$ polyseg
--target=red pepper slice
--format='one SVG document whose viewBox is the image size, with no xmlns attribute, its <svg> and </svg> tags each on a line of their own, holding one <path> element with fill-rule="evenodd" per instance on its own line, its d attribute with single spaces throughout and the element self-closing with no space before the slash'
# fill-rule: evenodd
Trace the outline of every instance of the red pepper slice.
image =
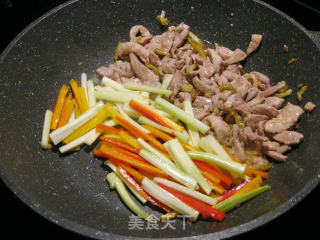
<svg viewBox="0 0 320 240">
<path fill-rule="evenodd" d="M 195 199 L 191 197 L 174 190 L 161 183 L 157 183 L 158 185 L 179 199 L 202 214 L 204 218 L 209 217 L 210 217 L 219 221 L 223 220 L 225 216 L 225 213 L 221 211 L 214 208 L 208 204 L 205 203 Z"/>
<path fill-rule="evenodd" d="M 138 102 L 134 100 L 131 100 L 129 103 L 130 107 L 144 116 L 157 123 L 161 125 L 174 130 L 181 131 L 183 130 L 183 127 L 182 127 L 166 117 L 160 114 L 151 108 Z"/>
<path fill-rule="evenodd" d="M 133 147 L 123 143 L 117 142 L 113 140 L 106 138 L 102 136 L 100 137 L 100 141 L 113 145 L 117 147 L 122 148 L 135 153 L 137 154 L 139 153 L 139 149 L 137 149 Z"/>
<path fill-rule="evenodd" d="M 117 170 L 135 190 L 141 194 L 141 196 L 148 200 L 148 201 L 154 205 L 158 206 L 167 212 L 170 212 L 171 210 L 171 209 L 154 198 L 150 195 L 143 189 L 141 185 L 140 185 L 129 175 L 125 169 L 120 166 L 118 166 Z"/>
</svg>

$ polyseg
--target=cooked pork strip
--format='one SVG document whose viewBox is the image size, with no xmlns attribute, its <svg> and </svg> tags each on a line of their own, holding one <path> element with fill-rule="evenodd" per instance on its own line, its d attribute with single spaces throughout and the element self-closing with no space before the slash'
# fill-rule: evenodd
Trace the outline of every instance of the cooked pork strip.
<svg viewBox="0 0 320 240">
<path fill-rule="evenodd" d="M 260 34 L 252 34 L 251 36 L 251 40 L 247 49 L 247 51 L 246 51 L 248 55 L 252 53 L 254 51 L 260 46 L 262 39 L 262 35 Z"/>
<path fill-rule="evenodd" d="M 273 139 L 279 142 L 289 145 L 299 144 L 303 139 L 304 138 L 303 134 L 300 133 L 295 131 L 287 131 L 287 130 L 273 136 Z"/>
<path fill-rule="evenodd" d="M 266 122 L 265 127 L 265 131 L 269 133 L 279 133 L 284 131 L 295 125 L 296 123 L 304 112 L 304 110 L 299 106 L 289 103 L 281 110 L 277 117 L 270 120 Z"/>
</svg>

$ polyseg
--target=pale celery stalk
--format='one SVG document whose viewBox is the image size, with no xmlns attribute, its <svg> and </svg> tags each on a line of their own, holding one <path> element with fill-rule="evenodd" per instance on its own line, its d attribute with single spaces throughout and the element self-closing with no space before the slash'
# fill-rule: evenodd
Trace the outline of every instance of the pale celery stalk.
<svg viewBox="0 0 320 240">
<path fill-rule="evenodd" d="M 84 144 L 90 145 L 94 143 L 101 134 L 102 133 L 96 132 L 96 128 L 94 128 L 87 133 L 83 135 L 69 143 L 60 147 L 59 150 L 62 154 L 63 153 L 70 151 L 76 151 L 81 149 L 79 147 Z M 116 124 L 113 120 L 109 120 L 102 123 L 109 126 L 115 126 Z"/>
<path fill-rule="evenodd" d="M 200 140 L 199 144 L 200 148 L 204 149 L 207 152 L 211 153 L 216 154 L 221 157 L 231 162 L 234 162 L 225 150 L 217 140 L 214 136 L 210 135 L 205 136 L 207 137 L 202 137 Z M 246 179 L 246 175 L 244 173 L 240 175 L 235 173 L 236 172 L 230 172 L 233 178 L 237 178 L 239 177 L 245 179 Z"/>
<path fill-rule="evenodd" d="M 96 129 L 94 128 L 85 134 L 76 139 L 69 143 L 60 147 L 59 150 L 61 153 L 65 153 L 69 151 L 74 151 L 81 150 L 77 148 L 81 146 L 81 145 L 85 143 L 86 139 L 92 135 L 95 135 L 96 133 Z"/>
<path fill-rule="evenodd" d="M 176 117 L 183 122 L 193 127 L 199 131 L 204 134 L 205 133 L 210 129 L 210 127 L 184 111 L 171 103 L 159 97 L 157 97 L 155 101 L 155 104 L 161 107 L 161 109 L 167 112 L 173 116 Z"/>
<path fill-rule="evenodd" d="M 143 149 L 139 151 L 139 155 L 155 166 L 160 169 L 179 182 L 191 189 L 196 189 L 198 188 L 197 181 L 193 178 L 183 172 L 183 171 L 176 167 L 169 164 L 165 161 L 157 156 L 157 155 L 150 152 L 146 150 Z"/>
<path fill-rule="evenodd" d="M 182 146 L 178 140 L 177 139 L 173 139 L 171 140 L 166 142 L 167 145 L 170 150 L 169 152 L 170 156 L 178 162 L 185 172 L 197 180 L 197 181 L 206 194 L 208 195 L 212 192 L 212 187 L 202 175 L 200 171 L 184 150 Z"/>
<path fill-rule="evenodd" d="M 120 83 L 112 79 L 105 76 L 104 76 L 101 81 L 102 85 L 108 86 L 114 89 L 115 90 L 125 92 L 131 92 L 131 91 L 127 89 Z"/>
<path fill-rule="evenodd" d="M 150 101 L 143 96 L 142 96 L 137 93 L 124 92 L 107 90 L 97 89 L 99 90 L 95 90 L 95 97 L 98 99 L 113 102 L 123 103 L 124 102 L 128 102 L 132 99 L 136 100 L 143 103 Z"/>
<path fill-rule="evenodd" d="M 270 186 L 269 185 L 265 185 L 263 186 L 258 188 L 251 191 L 237 196 L 231 197 L 215 205 L 214 208 L 215 208 L 224 212 L 227 212 L 234 208 L 239 206 L 242 203 L 260 194 L 269 189 L 270 189 Z"/>
<path fill-rule="evenodd" d="M 88 97 L 87 82 L 87 75 L 86 73 L 82 73 L 81 76 L 81 85 L 84 89 L 85 94 L 87 102 L 88 102 Z"/>
<path fill-rule="evenodd" d="M 174 163 L 166 157 L 156 149 L 149 144 L 147 142 L 140 138 L 137 139 L 138 143 L 142 146 L 141 147 L 150 152 L 156 155 L 165 162 L 173 167 L 176 167 Z"/>
<path fill-rule="evenodd" d="M 113 173 L 109 173 L 106 178 L 109 183 L 110 189 L 115 189 L 122 200 L 129 209 L 137 215 L 141 217 L 146 220 L 150 221 L 152 220 L 152 216 L 151 216 L 137 205 L 134 201 L 130 196 L 127 191 L 123 183 L 120 178 L 115 174 L 117 173 L 111 172 Z"/>
<path fill-rule="evenodd" d="M 89 80 L 88 82 L 87 80 L 87 88 L 88 98 L 88 102 L 89 108 L 93 107 L 96 103 L 96 100 L 94 92 L 94 85 L 93 80 Z"/>
<path fill-rule="evenodd" d="M 206 203 L 210 205 L 214 205 L 218 202 L 218 198 L 216 197 L 214 198 L 201 193 L 197 191 L 192 190 L 181 185 L 172 181 L 162 178 L 156 177 L 152 179 L 157 183 L 161 183 L 171 188 L 187 195 L 193 198 L 197 199 Z"/>
<path fill-rule="evenodd" d="M 145 133 L 149 134 L 151 132 L 147 129 L 146 129 L 139 124 L 128 116 L 123 110 L 121 106 L 118 104 L 116 104 L 116 107 L 122 117 L 127 121 Z"/>
<path fill-rule="evenodd" d="M 127 181 L 126 182 L 122 175 L 118 173 L 117 168 L 114 164 L 112 164 L 110 160 L 107 160 L 105 163 L 112 171 L 116 173 L 118 177 L 122 180 L 129 189 L 143 205 L 144 204 L 148 201 L 138 193 Z"/>
<path fill-rule="evenodd" d="M 169 96 L 172 94 L 172 91 L 170 90 L 154 87 L 146 85 L 137 84 L 132 82 L 128 82 L 123 86 L 127 89 L 139 91 L 144 91 L 159 94 Z"/>
<path fill-rule="evenodd" d="M 171 129 L 163 126 L 143 116 L 141 116 L 138 118 L 138 122 L 142 124 L 148 125 L 158 129 L 164 132 L 174 135 L 179 138 L 182 142 L 187 143 L 188 143 L 190 137 L 189 136 L 187 132 L 181 132 L 174 130 Z"/>
<path fill-rule="evenodd" d="M 173 76 L 172 74 L 165 74 L 163 77 L 161 89 L 167 89 L 169 86 L 172 80 Z"/>
<path fill-rule="evenodd" d="M 216 154 L 224 158 L 228 159 L 232 161 L 232 160 L 230 157 L 220 144 L 216 139 L 215 137 L 211 135 L 207 135 L 207 136 L 201 138 L 199 144 L 200 148 L 201 148 L 207 152 Z"/>
<path fill-rule="evenodd" d="M 94 88 L 94 90 L 110 91 L 117 91 L 115 90 L 111 87 L 110 86 L 106 86 L 96 85 Z"/>
<path fill-rule="evenodd" d="M 54 144 L 56 145 L 72 133 L 72 132 L 80 127 L 91 118 L 98 113 L 98 111 L 102 108 L 104 104 L 102 102 L 98 102 L 95 106 L 89 109 L 78 117 L 78 118 L 71 122 L 69 122 L 65 125 L 55 130 L 50 133 L 50 137 Z"/>
<path fill-rule="evenodd" d="M 193 221 L 196 221 L 199 215 L 199 212 L 192 208 L 170 193 L 165 190 L 149 179 L 145 177 L 142 182 L 142 187 L 152 196 L 162 203 L 181 214 L 188 217 Z"/>
<path fill-rule="evenodd" d="M 200 138 L 198 131 L 191 126 L 187 124 L 187 126 L 188 132 L 190 137 L 189 144 L 194 147 L 198 147 L 199 146 L 199 142 Z M 191 102 L 186 100 L 185 102 L 184 100 L 184 111 L 194 117 L 194 114 L 192 108 Z"/>
<path fill-rule="evenodd" d="M 190 158 L 205 162 L 206 162 L 213 165 L 213 166 L 217 166 L 234 173 L 242 175 L 244 174 L 246 168 L 246 164 L 241 164 L 231 160 L 227 159 L 215 154 L 203 152 L 188 151 L 187 154 L 188 154 Z"/>
<path fill-rule="evenodd" d="M 83 144 L 92 145 L 97 139 L 101 134 L 102 133 L 96 132 L 96 128 L 94 128 L 87 133 L 83 135 L 69 143 L 60 147 L 59 150 L 62 154 L 63 153 L 70 151 L 77 151 L 81 149 L 79 147 Z M 102 123 L 109 126 L 114 126 L 117 124 L 112 120 L 108 120 Z"/>
<path fill-rule="evenodd" d="M 41 147 L 44 149 L 50 149 L 52 148 L 52 144 L 49 143 L 49 139 L 50 127 L 51 122 L 53 113 L 51 110 L 46 110 L 45 115 L 43 127 L 41 143 Z"/>
</svg>

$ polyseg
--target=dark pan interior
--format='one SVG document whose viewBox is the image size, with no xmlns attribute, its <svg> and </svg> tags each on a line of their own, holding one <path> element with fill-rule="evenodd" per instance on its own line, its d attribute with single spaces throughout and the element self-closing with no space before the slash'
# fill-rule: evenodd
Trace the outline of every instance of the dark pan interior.
<svg viewBox="0 0 320 240">
<path fill-rule="evenodd" d="M 61 156 L 56 152 L 42 150 L 39 143 L 41 136 L 44 113 L 47 108 L 53 109 L 58 90 L 62 84 L 68 83 L 71 78 L 79 79 L 82 72 L 86 72 L 91 78 L 95 78 L 95 70 L 98 66 L 111 63 L 115 47 L 119 40 L 125 41 L 129 39 L 129 31 L 132 25 L 142 24 L 155 34 L 159 34 L 162 30 L 155 20 L 155 16 L 160 13 L 162 9 L 166 10 L 171 25 L 176 25 L 183 21 L 191 27 L 191 31 L 195 33 L 210 46 L 215 42 L 233 49 L 238 47 L 245 50 L 249 42 L 252 33 L 261 33 L 264 37 L 262 47 L 245 62 L 245 73 L 254 70 L 267 74 L 274 83 L 284 80 L 295 90 L 298 83 L 302 82 L 310 86 L 303 102 L 309 100 L 319 105 L 320 55 L 319 47 L 300 25 L 260 2 L 239 0 L 209 1 L 104 1 L 72 1 L 46 15 L 25 29 L 9 46 L 2 54 L 0 59 L 1 113 L 0 151 L 1 155 L 0 163 L 1 177 L 17 196 L 32 208 L 46 218 L 66 228 L 87 236 L 98 238 L 140 237 L 157 238 L 169 238 L 202 236 L 208 239 L 229 237 L 252 229 L 273 219 L 293 206 L 314 188 L 319 180 L 320 163 L 319 158 L 319 110 L 304 115 L 299 124 L 299 129 L 305 136 L 303 143 L 289 153 L 289 160 L 282 164 L 274 164 L 267 183 L 271 185 L 272 189 L 228 214 L 222 223 L 200 220 L 195 224 L 188 225 L 183 231 L 183 221 L 175 221 L 175 229 L 137 231 L 128 229 L 129 218 L 132 214 L 120 201 L 116 193 L 110 191 L 108 185 L 104 180 L 106 173 L 101 161 L 94 158 L 89 147 L 77 152 Z M 147 210 L 159 217 L 159 212 L 146 205 Z M 293 57 L 299 58 L 297 62 L 287 65 L 288 60 Z M 287 54 L 282 51 L 283 44 L 287 44 L 290 50 Z M 295 95 L 287 99 L 297 104 Z"/>
</svg>

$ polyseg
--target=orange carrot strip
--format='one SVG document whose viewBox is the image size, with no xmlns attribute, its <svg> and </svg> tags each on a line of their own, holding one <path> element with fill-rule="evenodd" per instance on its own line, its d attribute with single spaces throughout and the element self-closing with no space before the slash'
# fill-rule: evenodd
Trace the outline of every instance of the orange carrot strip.
<svg viewBox="0 0 320 240">
<path fill-rule="evenodd" d="M 70 93 L 65 97 L 61 111 L 60 118 L 59 120 L 56 128 L 57 128 L 61 127 L 59 125 L 61 121 L 62 117 L 63 119 L 66 111 L 66 109 L 67 107 L 70 102 L 72 97 L 72 93 Z"/>
<path fill-rule="evenodd" d="M 149 130 L 152 136 L 156 138 L 159 138 L 164 141 L 168 141 L 173 139 L 174 138 L 169 135 L 169 134 L 162 132 L 162 131 L 155 128 L 151 126 L 147 125 L 143 125 L 141 126 Z"/>
<path fill-rule="evenodd" d="M 248 167 L 246 167 L 245 172 L 248 174 L 252 174 L 254 175 L 263 177 L 265 179 L 269 178 L 268 177 L 268 173 L 263 171 L 261 171 Z"/>
<path fill-rule="evenodd" d="M 62 110 L 65 99 L 68 92 L 68 87 L 65 85 L 63 85 L 60 90 L 56 103 L 53 113 L 51 122 L 50 129 L 53 130 L 57 128 L 58 122 L 59 122 Z"/>
<path fill-rule="evenodd" d="M 230 187 L 233 182 L 232 178 L 220 172 L 216 169 L 214 167 L 210 166 L 209 165 L 205 163 L 200 161 L 194 160 L 195 165 L 199 168 L 211 174 L 222 181 L 228 186 L 226 187 Z"/>
<path fill-rule="evenodd" d="M 139 153 L 139 149 L 134 148 L 126 144 L 122 143 L 106 138 L 102 136 L 100 136 L 100 140 L 107 143 L 115 146 L 118 147 L 125 149 L 138 154 Z"/>
<path fill-rule="evenodd" d="M 206 176 L 206 177 L 216 183 L 221 183 L 221 180 L 215 177 L 209 173 L 203 170 L 199 169 L 202 175 Z"/>
<path fill-rule="evenodd" d="M 159 124 L 177 131 L 183 131 L 183 127 L 177 124 L 168 118 L 160 114 L 148 106 L 140 103 L 137 101 L 132 99 L 129 103 L 130 107 L 131 107 L 138 112 L 148 118 L 158 123 Z"/>
<path fill-rule="evenodd" d="M 223 194 L 221 193 L 225 192 L 225 189 L 219 184 L 214 181 L 209 177 L 207 176 L 211 176 L 205 173 L 204 174 L 202 173 L 203 175 L 207 180 L 209 184 L 210 184 L 214 191 L 215 191 L 219 194 Z"/>
<path fill-rule="evenodd" d="M 141 137 L 141 138 L 150 142 L 160 150 L 164 152 L 168 152 L 166 150 L 160 142 L 151 136 L 145 133 L 139 129 L 134 126 L 130 123 L 121 117 L 118 116 L 116 119 L 120 122 L 122 126 L 135 135 L 137 135 Z"/>
<path fill-rule="evenodd" d="M 84 111 L 88 110 L 89 108 L 86 95 L 84 87 L 80 87 L 79 90 L 81 101 L 83 105 L 84 109 Z"/>
<path fill-rule="evenodd" d="M 241 163 L 241 162 L 234 157 L 230 152 L 228 149 L 228 148 L 221 144 L 221 145 L 226 152 L 232 160 L 236 162 Z"/>
<path fill-rule="evenodd" d="M 121 153 L 136 159 L 137 160 L 148 164 L 151 165 L 150 163 L 140 156 L 139 155 L 132 152 L 128 151 L 124 149 L 113 146 L 111 148 Z M 101 146 L 102 148 L 104 147 L 102 146 Z"/>
<path fill-rule="evenodd" d="M 79 108 L 81 113 L 83 113 L 85 110 L 85 108 L 81 100 L 81 98 L 78 84 L 73 78 L 70 82 L 70 87 L 71 85 L 72 91 L 73 93 Z"/>
<path fill-rule="evenodd" d="M 57 127 L 58 128 L 62 126 L 63 126 L 68 123 L 70 117 L 73 111 L 74 106 L 76 102 L 76 101 L 73 97 L 68 104 L 64 110 L 63 108 L 63 114 L 62 112 L 61 117 Z"/>
<path fill-rule="evenodd" d="M 148 177 L 152 179 L 152 178 L 157 177 L 168 179 L 168 175 L 166 176 L 160 174 L 160 175 L 157 173 L 152 172 L 148 172 L 142 169 L 138 169 L 138 171 L 142 174 L 143 174 Z"/>
<path fill-rule="evenodd" d="M 115 127 L 108 126 L 102 123 L 98 124 L 97 123 L 96 130 L 96 131 L 101 132 L 103 132 L 109 134 L 119 134 L 121 130 L 122 129 L 113 128 Z"/>
<path fill-rule="evenodd" d="M 108 158 L 109 158 L 113 160 L 122 162 L 126 163 L 131 166 L 135 167 L 139 169 L 142 169 L 147 172 L 157 174 L 165 177 L 169 176 L 166 173 L 159 169 L 148 164 L 141 162 L 140 162 L 133 158 L 126 155 L 120 153 L 108 147 L 105 147 L 99 151 L 104 154 L 102 156 Z M 97 151 L 93 151 L 96 156 L 95 152 Z M 102 155 L 97 155 L 100 156 Z"/>
<path fill-rule="evenodd" d="M 141 184 L 142 180 L 146 177 L 144 175 L 137 171 L 133 168 L 125 164 L 121 164 L 118 166 L 120 166 L 127 171 L 128 174 L 130 175 L 137 181 Z"/>
</svg>

